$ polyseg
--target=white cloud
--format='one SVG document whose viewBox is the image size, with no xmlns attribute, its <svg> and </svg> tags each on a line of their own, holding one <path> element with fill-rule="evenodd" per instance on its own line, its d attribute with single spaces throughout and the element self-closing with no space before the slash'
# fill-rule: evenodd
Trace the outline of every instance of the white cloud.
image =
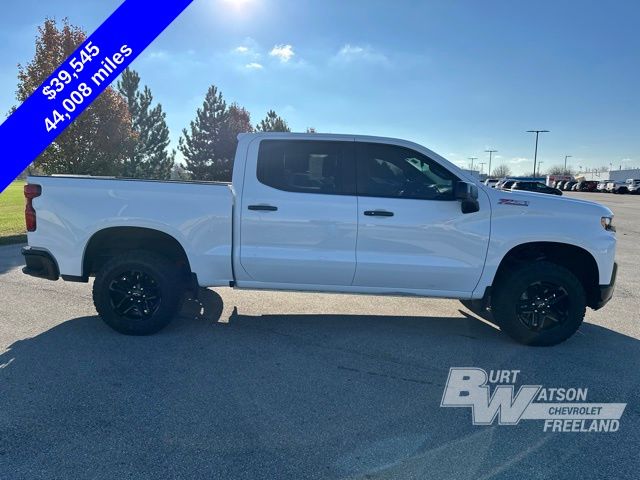
<svg viewBox="0 0 640 480">
<path fill-rule="evenodd" d="M 256 62 L 252 62 L 245 65 L 245 68 L 252 70 L 261 70 L 264 68 L 262 64 Z"/>
<path fill-rule="evenodd" d="M 269 54 L 270 56 L 277 57 L 281 62 L 286 63 L 290 61 L 295 55 L 292 45 L 289 44 L 275 45 Z"/>
<path fill-rule="evenodd" d="M 530 159 L 522 157 L 515 157 L 517 158 L 513 158 L 507 163 L 514 164 L 519 164 L 531 161 Z"/>
<path fill-rule="evenodd" d="M 378 52 L 368 45 L 362 46 L 357 45 L 345 44 L 333 58 L 333 60 L 342 63 L 350 63 L 358 61 L 362 61 L 370 63 L 383 64 L 388 64 L 389 60 L 383 53 Z"/>
<path fill-rule="evenodd" d="M 250 37 L 246 37 L 236 47 L 231 50 L 231 54 L 240 57 L 245 57 L 245 61 L 250 61 L 254 62 L 258 60 L 261 56 L 261 47 L 254 39 Z"/>
<path fill-rule="evenodd" d="M 165 60 L 169 59 L 169 55 L 168 52 L 161 50 L 154 50 L 156 51 L 151 51 L 146 55 L 146 59 L 151 60 Z"/>
</svg>

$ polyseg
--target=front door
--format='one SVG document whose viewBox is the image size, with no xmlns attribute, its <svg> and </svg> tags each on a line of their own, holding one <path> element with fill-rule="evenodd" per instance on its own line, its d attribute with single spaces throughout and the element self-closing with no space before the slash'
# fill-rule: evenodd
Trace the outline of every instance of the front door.
<svg viewBox="0 0 640 480">
<path fill-rule="evenodd" d="M 439 292 L 472 292 L 480 278 L 485 260 L 489 240 L 490 214 L 488 202 L 482 197 L 480 212 L 463 214 L 459 203 L 454 197 L 456 176 L 432 159 L 415 150 L 390 144 L 356 142 L 357 158 L 358 219 L 357 266 L 353 286 L 380 287 L 404 290 L 419 290 L 436 296 Z"/>
<path fill-rule="evenodd" d="M 351 285 L 355 270 L 355 256 L 357 229 L 357 198 L 355 194 L 355 161 L 352 141 L 268 140 L 261 140 L 257 154 L 248 157 L 241 205 L 240 262 L 248 277 L 246 281 L 295 285 Z"/>
</svg>

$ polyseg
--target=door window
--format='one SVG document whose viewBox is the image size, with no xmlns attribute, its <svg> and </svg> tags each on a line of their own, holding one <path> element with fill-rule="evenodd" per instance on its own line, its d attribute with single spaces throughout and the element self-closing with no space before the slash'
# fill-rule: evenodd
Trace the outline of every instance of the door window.
<svg viewBox="0 0 640 480">
<path fill-rule="evenodd" d="M 323 194 L 351 195 L 355 194 L 355 164 L 352 153 L 354 142 L 315 141 L 293 140 L 263 140 L 260 145 L 257 166 L 257 178 L 261 183 L 280 190 L 295 192 Z"/>
<path fill-rule="evenodd" d="M 454 200 L 454 187 L 457 177 L 436 162 L 417 152 L 407 148 L 386 144 L 358 143 L 357 184 L 358 195 L 366 196 L 434 200 Z"/>
</svg>

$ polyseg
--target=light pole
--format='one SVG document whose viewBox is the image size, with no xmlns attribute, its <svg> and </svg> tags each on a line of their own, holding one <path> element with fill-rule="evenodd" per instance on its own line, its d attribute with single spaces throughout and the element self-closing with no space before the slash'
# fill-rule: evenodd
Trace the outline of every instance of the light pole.
<svg viewBox="0 0 640 480">
<path fill-rule="evenodd" d="M 572 157 L 572 155 L 565 155 L 564 164 L 564 172 L 563 172 L 566 176 L 567 172 L 567 159 Z"/>
<path fill-rule="evenodd" d="M 473 172 L 473 164 L 475 159 L 476 161 L 477 157 L 468 157 L 469 160 L 471 160 L 471 164 L 470 171 Z"/>
<path fill-rule="evenodd" d="M 497 152 L 497 150 L 488 149 L 490 150 L 485 150 L 485 152 L 491 154 L 489 155 L 488 172 L 488 176 L 491 176 L 491 168 L 492 154 Z"/>
<path fill-rule="evenodd" d="M 538 143 L 538 138 L 540 133 L 547 133 L 550 131 L 546 130 L 530 130 L 526 132 L 529 133 L 535 133 L 536 135 L 535 145 L 534 158 L 534 167 L 533 171 L 535 176 L 536 168 L 537 157 Z"/>
<path fill-rule="evenodd" d="M 483 162 L 481 162 L 479 163 L 480 167 L 480 175 L 484 174 L 483 173 L 483 166 L 487 163 Z"/>
</svg>

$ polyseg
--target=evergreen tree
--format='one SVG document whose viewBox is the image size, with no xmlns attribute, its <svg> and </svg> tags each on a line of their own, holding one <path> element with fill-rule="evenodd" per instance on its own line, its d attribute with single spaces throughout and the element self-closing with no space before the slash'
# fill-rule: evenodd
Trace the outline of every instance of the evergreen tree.
<svg viewBox="0 0 640 480">
<path fill-rule="evenodd" d="M 278 115 L 277 115 L 275 111 L 271 110 L 267 113 L 267 117 L 256 126 L 256 130 L 260 132 L 289 132 L 291 131 L 286 121 Z"/>
<path fill-rule="evenodd" d="M 163 111 L 160 103 L 152 108 L 153 97 L 150 90 L 146 85 L 140 92 L 140 78 L 137 72 L 128 68 L 123 73 L 117 84 L 117 89 L 125 99 L 131 116 L 134 137 L 127 147 L 127 158 L 124 165 L 124 175 L 133 178 L 170 179 L 176 151 L 168 152 L 169 140 L 169 130 L 166 123 L 166 115 Z"/>
<path fill-rule="evenodd" d="M 208 90 L 202 107 L 197 110 L 195 120 L 190 122 L 189 130 L 183 128 L 183 134 L 179 141 L 179 149 L 184 156 L 186 169 L 194 180 L 215 181 L 224 181 L 230 177 L 232 161 L 229 157 L 229 150 L 224 144 L 224 139 L 228 136 L 227 125 L 229 113 L 227 106 L 221 94 L 213 84 Z"/>
</svg>

